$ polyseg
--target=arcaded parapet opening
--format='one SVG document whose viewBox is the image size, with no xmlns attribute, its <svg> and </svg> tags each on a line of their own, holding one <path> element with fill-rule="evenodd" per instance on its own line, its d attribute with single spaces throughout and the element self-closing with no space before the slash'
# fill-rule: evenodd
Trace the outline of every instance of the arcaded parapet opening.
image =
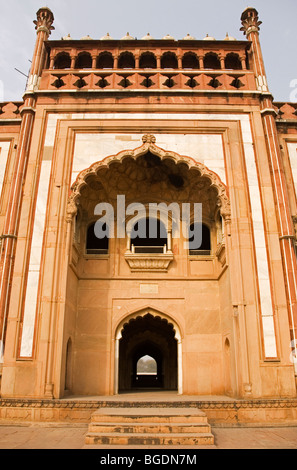
<svg viewBox="0 0 297 470">
<path fill-rule="evenodd" d="M 178 62 L 176 54 L 172 52 L 166 52 L 162 55 L 161 60 L 161 68 L 164 69 L 177 69 L 178 67 Z"/>
<path fill-rule="evenodd" d="M 75 63 L 75 68 L 78 69 L 87 69 L 92 68 L 92 58 L 90 54 L 91 53 L 83 52 L 78 55 L 78 56 Z"/>
<path fill-rule="evenodd" d="M 191 70 L 192 69 L 199 69 L 199 60 L 196 54 L 192 52 L 189 52 L 185 53 L 182 59 L 182 68 Z"/>
<path fill-rule="evenodd" d="M 124 52 L 120 54 L 118 61 L 118 68 L 121 69 L 131 69 L 135 68 L 135 60 L 134 55 L 130 52 Z"/>
<path fill-rule="evenodd" d="M 146 68 L 151 69 L 155 69 L 157 66 L 157 61 L 155 55 L 151 52 L 145 52 L 141 54 L 139 61 L 139 67 L 144 69 Z"/>
<path fill-rule="evenodd" d="M 207 53 L 204 58 L 204 68 L 207 69 L 215 69 L 213 70 L 221 69 L 221 65 L 219 57 L 216 53 L 209 52 L 211 53 Z"/>
<path fill-rule="evenodd" d="M 54 69 L 70 69 L 71 65 L 71 59 L 69 54 L 65 52 L 62 52 L 58 54 L 57 55 L 55 58 L 54 65 Z"/>
<path fill-rule="evenodd" d="M 225 60 L 225 69 L 231 69 L 238 70 L 242 70 L 242 64 L 238 54 L 232 53 L 230 53 L 226 55 Z"/>
<path fill-rule="evenodd" d="M 109 52 L 103 52 L 98 56 L 97 60 L 96 65 L 98 69 L 112 69 L 114 65 L 114 59 L 111 53 Z"/>
</svg>

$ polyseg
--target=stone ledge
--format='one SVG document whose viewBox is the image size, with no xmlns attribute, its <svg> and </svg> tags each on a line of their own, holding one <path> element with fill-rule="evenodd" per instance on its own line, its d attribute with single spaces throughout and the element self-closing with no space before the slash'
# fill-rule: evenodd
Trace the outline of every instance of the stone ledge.
<svg viewBox="0 0 297 470">
<path fill-rule="evenodd" d="M 1 423 L 13 421 L 19 423 L 35 422 L 46 423 L 55 422 L 67 424 L 72 423 L 88 423 L 95 410 L 100 408 L 109 407 L 119 408 L 123 407 L 144 408 L 195 408 L 205 412 L 210 423 L 216 425 L 242 425 L 265 426 L 277 425 L 288 426 L 297 425 L 297 399 L 237 400 L 201 400 L 151 401 L 106 400 L 84 400 L 80 399 L 74 400 L 56 399 L 52 400 L 34 399 L 0 399 L 0 419 Z"/>
</svg>

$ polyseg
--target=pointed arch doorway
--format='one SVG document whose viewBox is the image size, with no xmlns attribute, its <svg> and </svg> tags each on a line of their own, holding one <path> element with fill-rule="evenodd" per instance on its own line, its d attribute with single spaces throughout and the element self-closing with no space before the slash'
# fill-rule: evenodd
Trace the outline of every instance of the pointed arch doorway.
<svg viewBox="0 0 297 470">
<path fill-rule="evenodd" d="M 147 311 L 142 314 L 135 315 L 127 320 L 122 322 L 117 331 L 115 345 L 115 394 L 134 391 L 155 390 L 177 391 L 180 395 L 182 392 L 182 367 L 181 336 L 178 327 L 170 321 L 150 311 Z M 148 355 L 155 363 L 156 373 L 140 373 L 137 364 Z"/>
</svg>

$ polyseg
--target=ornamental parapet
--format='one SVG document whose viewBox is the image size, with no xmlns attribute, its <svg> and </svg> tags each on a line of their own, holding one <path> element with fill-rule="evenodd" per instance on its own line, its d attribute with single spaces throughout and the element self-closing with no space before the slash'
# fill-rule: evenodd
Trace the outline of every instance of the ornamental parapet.
<svg viewBox="0 0 297 470">
<path fill-rule="evenodd" d="M 0 102 L 0 121 L 3 119 L 8 120 L 12 120 L 21 119 L 22 106 L 25 104 L 21 101 L 19 102 Z"/>
<path fill-rule="evenodd" d="M 253 70 L 249 69 L 248 53 L 250 46 L 250 41 L 224 40 L 220 41 L 210 40 L 175 40 L 171 39 L 155 40 L 137 40 L 133 38 L 128 40 L 75 40 L 45 41 L 48 57 L 46 67 L 43 71 L 37 89 L 41 91 L 88 90 L 106 91 L 111 90 L 146 90 L 150 91 L 159 90 L 165 91 L 186 90 L 193 91 L 197 90 L 216 91 L 224 90 L 257 91 L 257 86 Z"/>
<path fill-rule="evenodd" d="M 277 114 L 277 119 L 278 121 L 291 120 L 297 121 L 297 103 L 285 102 L 274 102 L 273 104 L 275 110 Z"/>
<path fill-rule="evenodd" d="M 40 83 L 39 90 L 53 90 L 58 91 L 71 90 L 95 90 L 99 91 L 118 90 L 147 90 L 151 91 L 156 90 L 168 91 L 183 90 L 204 90 L 208 91 L 233 90 L 256 90 L 254 74 L 246 72 L 233 72 L 211 71 L 207 72 L 191 71 L 190 70 L 182 72 L 176 71 L 150 71 L 146 70 L 140 71 L 136 71 L 118 70 L 114 72 L 103 70 L 98 72 L 70 71 L 65 72 L 59 71 L 44 71 Z"/>
</svg>

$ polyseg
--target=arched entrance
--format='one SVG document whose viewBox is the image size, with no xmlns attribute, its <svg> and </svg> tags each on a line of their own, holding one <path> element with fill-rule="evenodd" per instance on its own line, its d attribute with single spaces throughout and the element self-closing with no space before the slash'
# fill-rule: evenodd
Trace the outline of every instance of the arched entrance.
<svg viewBox="0 0 297 470">
<path fill-rule="evenodd" d="M 230 222 L 230 204 L 227 193 L 227 189 L 216 174 L 197 161 L 156 147 L 152 136 L 144 136 L 143 145 L 133 150 L 126 150 L 94 163 L 80 173 L 73 184 L 67 207 L 67 221 L 72 222 L 67 239 L 72 245 L 68 251 L 70 257 L 67 299 L 76 296 L 74 301 L 67 302 L 65 337 L 73 335 L 73 392 L 77 394 L 106 394 L 143 389 L 177 390 L 179 394 L 183 393 L 181 341 L 181 335 L 175 321 L 170 316 L 160 312 L 156 307 L 172 308 L 185 326 L 185 335 L 192 334 L 197 336 L 206 333 L 203 325 L 197 320 L 194 325 L 185 318 L 197 298 L 203 298 L 205 290 L 205 274 L 200 274 L 200 267 L 206 268 L 207 277 L 213 272 L 208 283 L 216 294 L 209 297 L 208 305 L 202 307 L 208 312 L 220 312 L 221 295 L 228 306 L 229 269 L 224 269 L 223 276 L 217 276 L 225 262 L 225 244 L 219 240 L 219 233 L 223 233 L 224 226 L 217 228 L 217 213 L 226 226 Z M 132 231 L 136 223 L 151 216 L 149 209 L 150 202 L 161 207 L 161 201 L 167 208 L 164 218 L 168 220 L 165 237 L 158 237 L 158 243 L 144 247 L 143 239 L 137 241 Z M 202 246 L 198 253 L 190 253 L 184 241 L 192 230 L 185 232 L 185 224 L 181 216 L 184 202 L 191 205 L 190 222 L 194 224 L 193 203 L 203 204 L 203 220 L 209 229 L 207 246 Z M 145 283 L 157 278 L 161 293 L 167 286 L 168 279 L 187 279 L 184 273 L 189 273 L 198 290 L 185 289 L 184 307 L 180 308 L 175 293 L 165 302 L 159 295 L 159 287 L 157 296 L 143 296 L 142 287 L 146 290 Z M 96 207 L 101 202 L 110 204 L 114 218 L 114 234 L 106 245 L 96 244 L 88 235 L 89 228 L 96 222 Z M 199 354 L 199 345 L 193 344 L 193 352 L 184 354 L 185 367 L 190 361 L 201 361 L 196 375 L 187 376 L 184 381 L 185 392 L 195 394 L 197 390 L 198 374 L 211 377 L 207 364 Z M 158 366 L 155 378 L 137 374 L 137 361 L 145 355 L 151 356 Z M 115 326 L 111 336 L 109 328 L 102 330 L 102 325 L 108 325 L 122 312 L 126 312 Z M 136 200 L 145 209 L 139 212 L 139 219 L 132 214 L 131 208 Z M 178 216 L 169 208 L 173 201 L 181 210 Z M 173 225 L 181 228 L 181 237 L 173 237 Z M 219 369 L 215 351 L 210 348 L 207 354 L 214 355 L 214 361 Z M 163 211 L 158 211 L 156 221 L 163 221 Z M 100 365 L 94 360 L 94 347 L 98 353 Z M 151 302 L 157 309 L 143 304 L 146 300 Z M 201 254 L 210 258 L 206 261 L 198 259 Z M 112 355 L 107 347 L 113 341 Z M 133 304 L 135 312 L 126 313 Z M 222 314 L 223 320 L 229 309 L 225 308 Z M 222 322 L 215 320 L 218 331 Z M 124 201 L 122 205 L 118 203 L 119 195 Z M 135 298 L 129 295 L 131 288 L 135 294 Z M 87 373 L 93 363 L 92 373 Z M 209 334 L 213 334 L 210 322 Z M 111 310 L 113 299 L 117 299 Z M 74 336 L 71 325 L 75 325 Z M 122 234 L 118 227 L 125 229 Z M 124 297 L 124 302 L 116 303 Z"/>
<path fill-rule="evenodd" d="M 119 332 L 117 340 L 117 388 L 116 392 L 124 392 L 142 390 L 175 390 L 181 392 L 181 384 L 179 384 L 181 361 L 179 350 L 180 346 L 179 335 L 173 325 L 166 319 L 159 316 L 155 316 L 151 313 L 144 313 L 146 314 L 136 316 L 123 325 Z M 145 356 L 149 356 L 155 361 L 156 367 L 156 373 L 139 373 L 137 367 L 138 361 Z"/>
</svg>

